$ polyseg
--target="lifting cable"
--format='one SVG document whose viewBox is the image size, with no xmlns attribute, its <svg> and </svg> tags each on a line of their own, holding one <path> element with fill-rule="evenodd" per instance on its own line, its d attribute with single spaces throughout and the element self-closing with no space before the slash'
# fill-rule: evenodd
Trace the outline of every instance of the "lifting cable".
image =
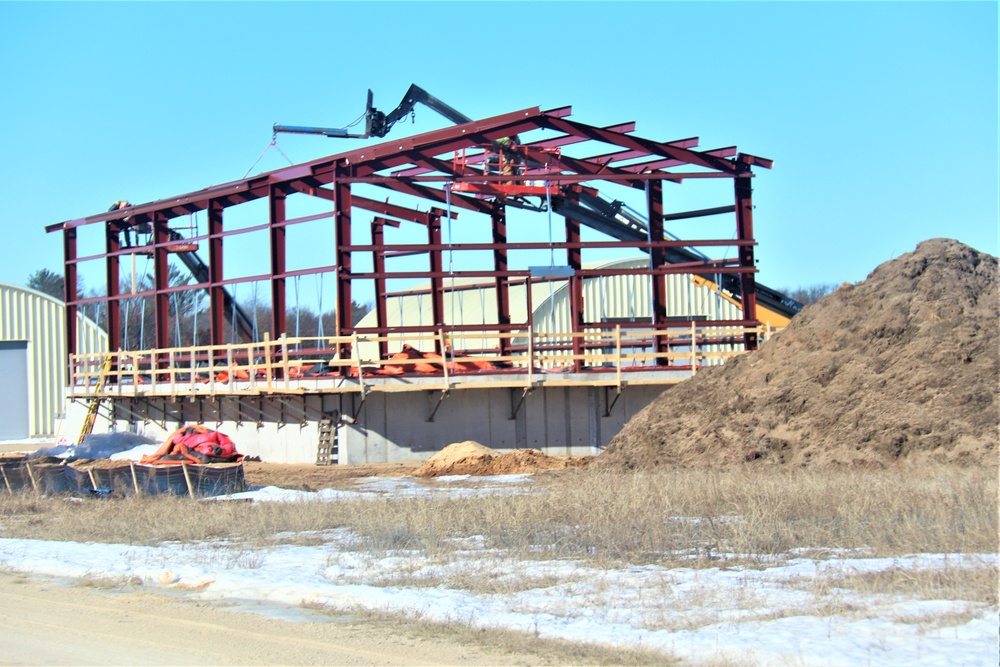
<svg viewBox="0 0 1000 667">
<path fill-rule="evenodd" d="M 237 305 L 236 296 L 239 283 L 234 283 L 233 286 L 232 295 L 231 299 L 232 303 L 230 323 L 231 333 L 231 344 L 236 344 L 237 327 L 236 324 L 237 320 L 236 311 Z"/>
<path fill-rule="evenodd" d="M 252 286 L 253 313 L 252 342 L 257 342 L 259 337 L 258 320 L 258 281 L 253 281 Z"/>
<path fill-rule="evenodd" d="M 276 134 L 273 134 L 270 142 L 243 176 L 245 180 L 271 147 L 274 147 L 285 159 L 291 165 L 295 165 L 290 158 L 277 146 L 276 139 Z"/>
<path fill-rule="evenodd" d="M 295 320 L 296 330 L 295 328 L 296 338 L 300 338 L 300 317 L 299 294 L 299 284 L 301 276 L 296 274 L 294 282 L 296 316 Z M 297 347 L 301 346 L 297 343 Z"/>
<path fill-rule="evenodd" d="M 651 244 L 653 243 L 651 219 L 647 224 L 647 238 L 650 244 L 649 251 L 649 268 L 650 270 L 648 283 L 650 292 L 648 303 L 650 307 L 650 319 L 653 330 L 656 330 L 656 314 L 654 281 L 659 278 L 653 274 L 654 266 L 654 251 Z M 651 203 L 650 182 L 647 180 L 644 185 L 647 203 L 647 209 L 651 209 Z M 658 242 L 664 239 L 657 239 Z"/>
<path fill-rule="evenodd" d="M 554 269 L 554 242 L 552 218 L 551 196 L 549 190 L 549 184 L 546 180 L 544 184 L 546 192 L 546 202 L 548 221 L 549 242 L 550 250 L 550 269 Z M 554 285 L 551 275 L 548 282 L 549 284 L 549 319 L 550 333 L 555 332 L 556 328 L 554 309 Z M 569 286 L 569 282 L 567 279 L 567 290 Z"/>
<path fill-rule="evenodd" d="M 140 342 L 139 349 L 147 349 L 145 345 L 145 337 L 144 333 L 145 317 L 146 304 L 147 298 L 143 297 L 141 301 L 140 324 Z M 144 262 L 143 276 L 147 276 L 148 266 L 151 257 L 147 255 Z"/>
<path fill-rule="evenodd" d="M 123 312 L 124 326 L 124 338 L 125 348 L 129 350 L 129 315 L 130 307 L 129 309 L 131 299 L 125 299 L 124 302 Z"/>
<path fill-rule="evenodd" d="M 324 274 L 320 272 L 317 284 L 318 304 L 319 314 L 317 320 L 317 337 L 320 339 L 318 347 L 321 349 L 325 349 L 323 317 L 323 288 Z"/>
<path fill-rule="evenodd" d="M 173 303 L 175 314 L 174 318 L 175 328 L 175 347 L 181 347 L 180 318 L 178 300 L 178 293 L 175 292 L 170 295 Z"/>
</svg>

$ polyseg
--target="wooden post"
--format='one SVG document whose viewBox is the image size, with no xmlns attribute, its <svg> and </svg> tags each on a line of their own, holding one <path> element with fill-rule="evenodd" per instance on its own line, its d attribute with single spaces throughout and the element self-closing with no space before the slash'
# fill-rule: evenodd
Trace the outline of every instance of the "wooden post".
<svg viewBox="0 0 1000 667">
<path fill-rule="evenodd" d="M 533 332 L 533 327 L 529 325 L 528 330 L 528 386 L 532 386 L 533 377 L 534 355 Z"/>
<path fill-rule="evenodd" d="M 271 332 L 265 331 L 264 334 L 265 361 L 266 367 L 266 389 L 270 392 L 272 385 L 272 347 L 270 333 Z"/>
<path fill-rule="evenodd" d="M 189 375 L 190 391 L 193 395 L 195 391 L 196 383 L 196 348 L 192 345 L 190 349 L 189 366 Z"/>
<path fill-rule="evenodd" d="M 693 378 L 697 371 L 697 361 L 698 361 L 696 345 L 696 336 L 697 334 L 696 325 L 693 321 L 691 324 L 691 374 Z"/>
<path fill-rule="evenodd" d="M 141 494 L 137 480 L 134 461 L 129 460 L 129 463 L 133 484 L 134 489 L 136 496 L 142 495 Z"/>
<path fill-rule="evenodd" d="M 289 371 L 288 350 L 287 337 L 283 332 L 281 335 L 281 347 L 282 367 L 284 387 L 287 391 L 289 388 Z"/>
<path fill-rule="evenodd" d="M 8 491 L 12 495 L 13 493 L 12 489 L 6 474 L 5 469 L 0 465 L 0 474 L 2 474 L 5 485 Z"/>
<path fill-rule="evenodd" d="M 195 498 L 195 494 L 193 486 L 190 477 L 187 463 L 182 463 L 182 468 L 189 494 L 191 498 Z"/>
<path fill-rule="evenodd" d="M 34 490 L 36 494 L 40 493 L 39 491 L 38 484 L 33 472 L 30 464 L 26 464 L 26 468 Z"/>
<path fill-rule="evenodd" d="M 616 378 L 619 391 L 621 390 L 622 380 L 622 357 L 621 334 L 621 328 L 620 324 L 616 324 L 615 330 L 616 344 Z"/>
<path fill-rule="evenodd" d="M 97 489 L 96 480 L 93 471 L 92 467 L 87 469 L 88 475 L 92 485 L 92 489 L 96 491 Z"/>
<path fill-rule="evenodd" d="M 169 355 L 169 363 L 170 383 L 171 395 L 176 397 L 176 386 L 175 388 L 176 380 L 175 355 L 174 350 L 170 350 Z"/>
</svg>

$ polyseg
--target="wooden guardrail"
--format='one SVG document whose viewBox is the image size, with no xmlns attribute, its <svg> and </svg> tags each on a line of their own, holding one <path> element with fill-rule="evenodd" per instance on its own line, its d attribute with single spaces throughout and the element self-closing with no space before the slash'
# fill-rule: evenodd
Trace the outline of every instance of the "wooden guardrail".
<svg viewBox="0 0 1000 667">
<path fill-rule="evenodd" d="M 581 368 L 587 372 L 575 375 L 572 384 L 624 386 L 635 371 L 674 371 L 693 375 L 702 367 L 720 364 L 743 352 L 743 335 L 748 332 L 756 333 L 763 343 L 775 331 L 768 325 L 753 328 L 693 326 L 665 329 L 604 329 L 580 332 L 455 332 L 441 330 L 433 334 L 404 333 L 385 336 L 355 334 L 350 336 L 265 338 L 253 343 L 78 354 L 72 356 L 71 394 L 75 397 L 165 395 L 195 395 L 370 391 L 375 377 L 395 378 L 386 371 L 423 363 L 434 367 L 430 373 L 403 372 L 405 377 L 421 375 L 441 378 L 443 389 L 474 385 L 462 377 L 492 373 L 508 375 L 507 385 L 530 387 L 548 383 L 567 384 L 565 374 Z M 407 346 L 425 351 L 426 358 L 406 360 L 377 358 L 381 342 L 396 352 Z M 380 383 L 378 390 L 435 389 L 425 383 L 408 384 Z M 507 354 L 461 350 L 486 342 L 496 350 L 504 340 Z M 100 383 L 102 368 L 110 356 L 111 362 Z M 676 373 L 663 384 L 685 379 Z M 350 350 L 350 356 L 341 359 L 340 350 Z M 443 358 L 427 350 L 445 350 Z M 653 346 L 659 340 L 660 352 Z"/>
</svg>

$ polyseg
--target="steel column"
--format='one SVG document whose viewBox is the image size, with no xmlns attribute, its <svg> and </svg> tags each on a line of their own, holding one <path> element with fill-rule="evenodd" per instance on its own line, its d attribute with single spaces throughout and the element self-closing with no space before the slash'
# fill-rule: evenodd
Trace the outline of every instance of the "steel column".
<svg viewBox="0 0 1000 667">
<path fill-rule="evenodd" d="M 498 274 L 495 279 L 496 304 L 498 323 L 501 327 L 509 325 L 511 320 L 510 309 L 509 280 L 502 272 L 508 272 L 507 233 L 505 206 L 503 199 L 496 199 L 491 213 L 492 223 L 492 242 L 498 246 L 493 250 L 494 262 L 494 269 Z M 504 357 L 509 353 L 510 339 L 506 338 L 499 338 L 499 354 Z"/>
<path fill-rule="evenodd" d="M 106 280 L 107 284 L 106 321 L 109 351 L 116 351 L 121 349 L 122 345 L 121 333 L 120 304 L 118 297 L 120 293 L 120 269 L 118 253 L 120 249 L 120 231 L 116 223 L 106 222 Z"/>
<path fill-rule="evenodd" d="M 740 289 L 744 320 L 753 322 L 752 326 L 757 325 L 755 267 L 754 247 L 752 244 L 739 245 L 740 268 L 744 270 L 740 274 Z M 737 225 L 737 238 L 741 241 L 754 241 L 753 227 L 752 182 L 750 176 L 741 176 L 734 179 Z M 744 334 L 745 350 L 756 350 L 758 346 L 758 338 L 756 333 L 748 332 Z"/>
<path fill-rule="evenodd" d="M 666 264 L 664 248 L 654 246 L 650 248 L 651 286 L 651 296 L 652 322 L 655 329 L 662 330 L 667 323 L 666 282 L 666 275 L 656 275 L 655 271 Z M 654 242 L 662 241 L 664 237 L 663 210 L 663 190 L 661 181 L 647 181 L 648 230 L 650 240 Z M 656 336 L 655 347 L 658 353 L 669 352 L 668 342 L 664 336 Z M 657 365 L 669 365 L 669 359 L 657 359 Z"/>
<path fill-rule="evenodd" d="M 371 222 L 371 235 L 373 248 L 372 255 L 373 267 L 376 273 L 386 273 L 385 259 L 386 255 L 384 241 L 384 226 L 400 227 L 400 222 L 385 218 L 377 217 Z M 387 327 L 386 277 L 375 279 L 375 302 L 377 326 L 381 329 Z M 388 341 L 380 341 L 378 345 L 380 358 L 388 359 Z"/>
<path fill-rule="evenodd" d="M 336 336 L 349 336 L 353 330 L 351 276 L 351 239 L 352 213 L 351 185 L 343 179 L 350 176 L 349 169 L 337 166 L 333 183 L 335 197 L 335 213 L 334 217 L 336 237 L 335 254 L 337 293 Z M 350 359 L 351 344 L 341 344 L 339 348 L 340 359 Z M 349 370 L 345 365 L 341 371 L 345 373 Z"/>
<path fill-rule="evenodd" d="M 568 282 L 570 306 L 570 315 L 571 333 L 580 334 L 584 331 L 584 310 L 583 281 L 578 272 L 582 267 L 582 249 L 578 247 L 569 247 L 567 251 L 567 263 L 574 271 Z M 566 238 L 567 243 L 579 243 L 581 236 L 581 222 L 565 216 Z M 583 354 L 583 338 L 575 335 L 572 340 L 572 349 L 575 356 Z M 583 359 L 575 359 L 572 364 L 575 371 L 580 372 L 583 367 Z"/>
<path fill-rule="evenodd" d="M 217 200 L 211 200 L 207 206 L 209 262 L 210 340 L 213 346 L 226 345 L 225 328 L 226 323 L 223 260 L 223 204 Z M 215 359 L 208 359 L 209 367 L 214 365 Z M 236 328 L 236 321 L 230 325 Z"/>
<path fill-rule="evenodd" d="M 441 214 L 435 210 L 427 214 L 426 223 L 428 230 L 428 240 L 430 245 L 440 247 L 428 251 L 429 269 L 431 273 L 439 273 L 443 271 L 443 263 L 442 234 Z M 444 326 L 444 315 L 445 309 L 444 304 L 443 279 L 438 277 L 430 278 L 431 286 L 431 301 L 432 315 L 435 331 Z M 435 351 L 443 356 L 445 351 L 441 348 L 442 344 L 437 341 Z M 451 296 L 454 298 L 454 291 Z"/>
<path fill-rule="evenodd" d="M 77 310 L 76 301 L 78 297 L 78 277 L 76 261 L 77 257 L 77 232 L 75 228 L 66 228 L 63 232 L 64 262 L 64 299 L 66 304 L 65 321 L 66 343 L 68 355 L 72 355 L 78 353 L 77 316 Z M 72 384 L 74 370 L 67 356 L 68 382 Z"/>
<path fill-rule="evenodd" d="M 169 293 L 165 290 L 169 289 L 169 258 L 167 246 L 170 240 L 166 217 L 161 213 L 157 212 L 152 215 L 152 221 L 154 232 L 154 312 L 156 348 L 170 348 L 169 339 Z"/>
<path fill-rule="evenodd" d="M 287 316 L 286 303 L 286 280 L 284 276 L 286 269 L 286 230 L 283 224 L 286 218 L 286 192 L 279 186 L 271 186 L 269 194 L 269 208 L 271 271 L 271 334 L 274 339 L 280 338 L 286 331 L 286 320 Z"/>
</svg>

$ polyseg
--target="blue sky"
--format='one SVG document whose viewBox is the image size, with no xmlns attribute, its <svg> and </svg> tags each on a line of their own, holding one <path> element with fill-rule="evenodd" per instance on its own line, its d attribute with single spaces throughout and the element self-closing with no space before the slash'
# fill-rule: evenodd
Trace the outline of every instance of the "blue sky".
<svg viewBox="0 0 1000 667">
<path fill-rule="evenodd" d="M 861 280 L 878 264 L 913 248 L 922 240 L 943 235 L 998 255 L 997 3 L 280 3 L 0 3 L 0 196 L 0 222 L 7 242 L 0 249 L 0 281 L 21 284 L 39 267 L 62 271 L 61 235 L 43 233 L 46 225 L 103 211 L 119 197 L 139 204 L 242 177 L 270 141 L 272 123 L 343 126 L 362 113 L 366 89 L 374 89 L 376 106 L 389 111 L 412 81 L 475 119 L 533 106 L 574 106 L 574 118 L 596 126 L 635 119 L 638 135 L 664 140 L 700 135 L 702 149 L 729 145 L 776 160 L 773 171 L 759 170 L 755 195 L 760 280 L 775 288 Z M 348 150 L 357 143 L 316 137 L 282 136 L 278 146 L 296 162 Z M 419 106 L 415 124 L 398 124 L 391 137 L 438 128 L 447 122 Z M 255 171 L 286 164 L 271 150 Z M 705 235 L 684 227 L 672 230 L 687 237 Z"/>
</svg>

